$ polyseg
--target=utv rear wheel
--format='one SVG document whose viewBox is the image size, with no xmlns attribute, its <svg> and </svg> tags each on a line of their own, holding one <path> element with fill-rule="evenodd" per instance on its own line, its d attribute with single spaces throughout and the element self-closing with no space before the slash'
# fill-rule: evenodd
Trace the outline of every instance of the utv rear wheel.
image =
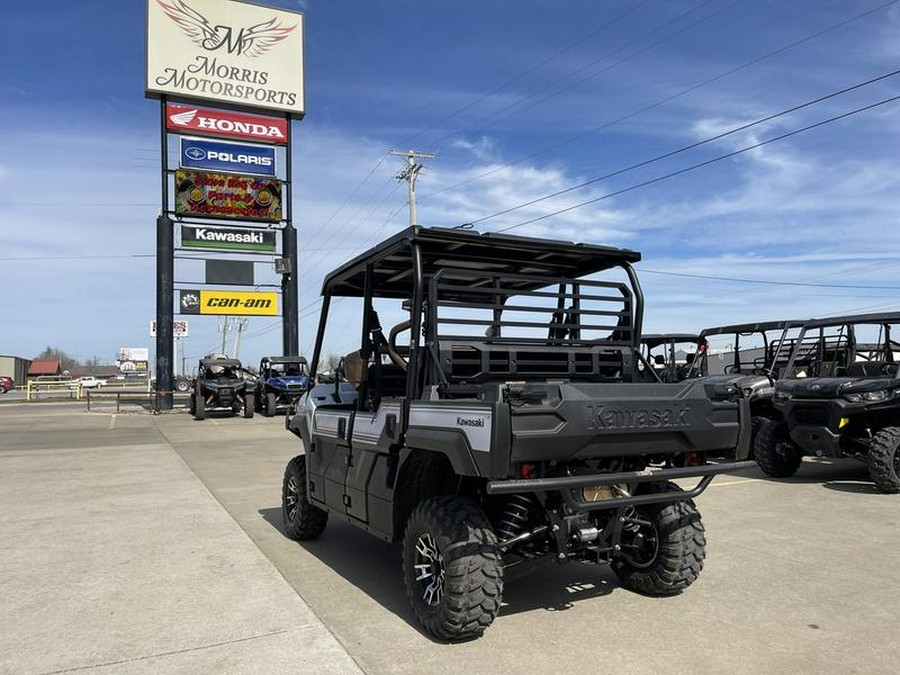
<svg viewBox="0 0 900 675">
<path fill-rule="evenodd" d="M 248 419 L 253 418 L 254 414 L 255 406 L 255 398 L 254 394 L 245 394 L 244 400 L 243 411 L 243 418 Z"/>
<path fill-rule="evenodd" d="M 697 579 L 703 567 L 706 543 L 705 532 L 699 512 L 691 499 L 672 503 L 643 505 L 635 508 L 630 516 L 626 514 L 620 553 L 611 566 L 626 587 L 651 597 L 676 595 L 689 586 Z M 672 483 L 648 483 L 638 494 L 657 492 L 682 492 L 681 488 Z"/>
<path fill-rule="evenodd" d="M 289 538 L 299 541 L 315 539 L 323 532 L 327 524 L 328 512 L 311 504 L 308 499 L 308 492 L 306 464 L 306 458 L 303 454 L 292 459 L 287 466 L 284 474 L 282 494 L 282 511 L 286 533 Z"/>
<path fill-rule="evenodd" d="M 867 460 L 869 473 L 878 490 L 884 493 L 893 494 L 900 493 L 900 427 L 885 427 L 873 436 Z"/>
<path fill-rule="evenodd" d="M 428 633 L 442 640 L 455 641 L 478 637 L 491 624 L 499 611 L 502 597 L 502 564 L 496 537 L 483 511 L 470 500 L 453 496 L 442 496 L 425 500 L 415 508 L 408 521 L 403 542 L 403 571 L 407 594 L 417 618 Z"/>
<path fill-rule="evenodd" d="M 270 392 L 266 394 L 266 415 L 270 417 L 274 417 L 277 412 L 277 396 L 273 393 Z"/>
<path fill-rule="evenodd" d="M 771 420 L 761 420 L 754 442 L 753 450 L 754 458 L 761 470 L 767 475 L 780 478 L 789 477 L 795 474 L 802 461 L 802 456 L 799 450 L 790 440 L 787 427 L 784 423 Z"/>
</svg>

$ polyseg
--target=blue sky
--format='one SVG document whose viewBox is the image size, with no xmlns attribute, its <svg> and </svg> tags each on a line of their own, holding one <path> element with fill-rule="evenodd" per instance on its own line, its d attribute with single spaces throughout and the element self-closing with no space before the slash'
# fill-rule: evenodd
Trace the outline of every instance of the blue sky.
<svg viewBox="0 0 900 675">
<path fill-rule="evenodd" d="M 300 239 L 302 348 L 312 352 L 321 279 L 328 270 L 407 225 L 406 190 L 393 179 L 402 163 L 386 154 L 393 147 L 438 153 L 418 180 L 418 221 L 424 225 L 456 226 L 629 166 L 754 120 L 900 68 L 900 3 L 881 0 L 665 0 L 376 2 L 282 0 L 271 4 L 306 13 L 307 118 L 295 124 L 293 208 Z M 159 104 L 143 97 L 144 1 L 63 1 L 7 7 L 0 53 L 0 235 L 4 285 L 0 353 L 32 357 L 49 344 L 78 357 L 113 362 L 118 346 L 153 346 L 146 328 L 155 311 L 155 218 L 158 208 Z M 899 308 L 900 273 L 894 260 L 900 238 L 900 103 L 893 103 L 676 177 L 518 228 L 514 232 L 639 249 L 648 332 L 689 331 L 720 323 Z M 598 197 L 900 93 L 899 75 L 758 127 L 547 201 L 478 223 L 478 230 L 493 231 Z M 242 338 L 241 357 L 248 362 L 281 350 L 280 319 L 251 318 Z M 188 362 L 221 344 L 216 317 L 191 317 Z M 340 331 L 328 349 L 349 352 L 355 330 Z M 200 269 L 178 262 L 176 280 L 199 281 Z M 783 286 L 670 274 L 828 285 Z M 257 265 L 258 282 L 276 283 L 273 271 Z"/>
</svg>

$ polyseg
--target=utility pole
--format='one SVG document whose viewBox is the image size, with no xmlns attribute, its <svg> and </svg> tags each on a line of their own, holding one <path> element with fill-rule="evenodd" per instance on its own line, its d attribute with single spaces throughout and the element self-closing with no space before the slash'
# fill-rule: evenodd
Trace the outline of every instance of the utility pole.
<svg viewBox="0 0 900 675">
<path fill-rule="evenodd" d="M 219 330 L 222 334 L 221 354 L 226 355 L 225 348 L 226 350 L 226 339 L 228 331 L 232 328 L 229 323 L 230 316 L 227 315 L 223 317 L 223 324 L 219 326 Z"/>
<path fill-rule="evenodd" d="M 395 177 L 399 180 L 405 180 L 408 182 L 409 198 L 409 222 L 411 226 L 416 225 L 415 181 L 419 171 L 423 168 L 423 164 L 416 162 L 416 159 L 431 159 L 435 157 L 435 153 L 421 153 L 413 150 L 403 151 L 390 150 L 390 155 L 407 157 L 407 167 Z"/>
<path fill-rule="evenodd" d="M 248 319 L 244 317 L 235 319 L 236 327 L 236 331 L 234 343 L 234 348 L 232 358 L 239 359 L 239 355 L 241 335 L 248 323 Z"/>
</svg>

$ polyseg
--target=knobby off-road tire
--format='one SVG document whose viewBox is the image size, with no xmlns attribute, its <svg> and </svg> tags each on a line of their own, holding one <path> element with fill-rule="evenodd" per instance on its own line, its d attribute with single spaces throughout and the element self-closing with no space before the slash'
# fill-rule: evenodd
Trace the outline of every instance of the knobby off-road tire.
<svg viewBox="0 0 900 675">
<path fill-rule="evenodd" d="M 197 392 L 195 395 L 194 412 L 194 416 L 195 420 L 200 421 L 204 420 L 206 415 L 205 406 L 205 400 L 201 392 Z"/>
<path fill-rule="evenodd" d="M 255 409 L 255 395 L 251 393 L 249 394 L 245 394 L 244 400 L 243 411 L 243 418 L 248 419 L 253 418 Z"/>
<path fill-rule="evenodd" d="M 669 596 L 679 594 L 696 580 L 702 571 L 706 545 L 705 532 L 699 512 L 691 499 L 673 503 L 643 505 L 635 509 L 636 518 L 648 522 L 650 525 L 637 525 L 635 530 L 626 530 L 623 534 L 621 554 L 612 561 L 612 568 L 626 587 L 648 596 Z M 683 492 L 681 488 L 671 482 L 645 484 L 637 494 L 672 491 Z M 641 535 L 640 539 L 634 537 L 636 533 Z"/>
<path fill-rule="evenodd" d="M 313 505 L 308 501 L 307 482 L 306 458 L 303 454 L 292 459 L 288 464 L 284 473 L 282 493 L 282 511 L 286 535 L 296 541 L 316 539 L 326 527 L 328 519 L 328 512 Z"/>
<path fill-rule="evenodd" d="M 869 473 L 877 489 L 883 493 L 892 494 L 900 494 L 900 427 L 886 427 L 873 435 L 867 459 Z"/>
<path fill-rule="evenodd" d="M 786 425 L 782 422 L 778 422 L 771 420 L 761 420 L 754 440 L 753 451 L 754 458 L 761 470 L 769 476 L 781 478 L 789 477 L 795 474 L 802 462 L 802 456 L 800 450 L 791 442 Z"/>
<path fill-rule="evenodd" d="M 274 417 L 277 413 L 277 398 L 275 394 L 271 392 L 266 394 L 265 405 L 265 410 L 266 416 L 270 417 Z"/>
<path fill-rule="evenodd" d="M 189 402 L 189 414 L 193 416 L 195 415 L 195 409 L 196 394 L 191 392 Z"/>
<path fill-rule="evenodd" d="M 503 587 L 501 558 L 496 537 L 483 511 L 471 501 L 457 496 L 441 496 L 424 500 L 413 511 L 408 521 L 403 542 L 403 574 L 408 597 L 417 618 L 428 633 L 441 640 L 456 641 L 478 637 L 492 623 L 500 609 Z"/>
</svg>

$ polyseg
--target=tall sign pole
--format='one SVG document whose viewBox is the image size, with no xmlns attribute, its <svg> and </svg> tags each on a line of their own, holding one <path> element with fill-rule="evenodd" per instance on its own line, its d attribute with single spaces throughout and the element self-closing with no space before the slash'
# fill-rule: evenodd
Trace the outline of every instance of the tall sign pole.
<svg viewBox="0 0 900 675">
<path fill-rule="evenodd" d="M 284 354 L 299 354 L 297 233 L 292 219 L 292 151 L 290 125 L 305 116 L 304 14 L 245 0 L 146 0 L 147 34 L 145 96 L 161 100 L 161 213 L 157 220 L 156 385 L 160 410 L 172 409 L 174 351 L 173 338 L 174 297 L 175 219 L 181 228 L 180 248 L 224 247 L 233 255 L 272 255 L 281 278 Z M 277 316 L 277 293 L 257 290 L 241 292 L 179 288 L 178 310 L 182 314 Z M 170 161 L 168 134 L 178 135 L 180 142 L 177 164 Z M 285 180 L 278 178 L 278 146 L 285 146 Z M 211 281 L 208 270 L 205 285 L 235 283 L 252 287 L 253 281 Z M 276 257 L 276 235 L 279 228 L 282 233 L 281 257 Z"/>
<path fill-rule="evenodd" d="M 288 141 L 286 149 L 285 169 L 288 200 L 286 200 L 286 220 L 282 232 L 282 262 L 281 266 L 282 282 L 283 351 L 284 355 L 299 355 L 299 288 L 297 232 L 293 224 L 292 140 L 293 136 L 289 117 L 288 119 Z"/>
<path fill-rule="evenodd" d="M 166 117 L 166 99 L 164 95 L 160 100 L 161 110 L 161 212 L 157 219 L 156 273 L 157 277 L 156 320 L 156 390 L 158 394 L 157 407 L 161 412 L 173 409 L 173 394 L 174 382 L 173 373 L 174 357 L 173 334 L 174 306 L 174 223 L 168 215 L 168 151 Z"/>
</svg>

